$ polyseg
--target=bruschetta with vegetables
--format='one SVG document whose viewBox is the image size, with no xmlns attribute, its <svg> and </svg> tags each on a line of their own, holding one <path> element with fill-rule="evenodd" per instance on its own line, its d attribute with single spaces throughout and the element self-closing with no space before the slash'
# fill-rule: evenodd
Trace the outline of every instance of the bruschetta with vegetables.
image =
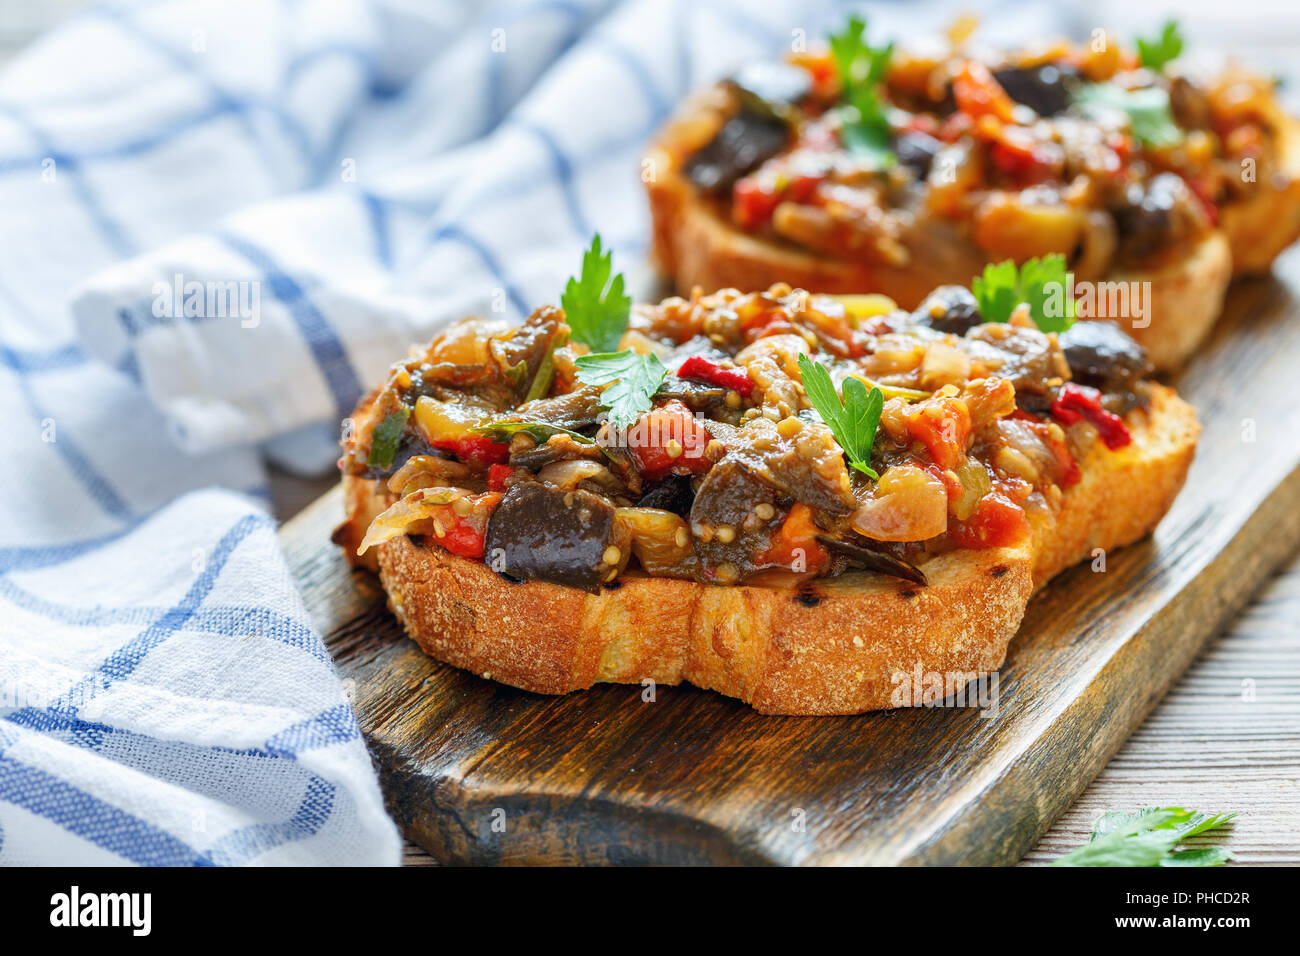
<svg viewBox="0 0 1300 956">
<path fill-rule="evenodd" d="M 1237 66 L 1209 77 L 1178 67 L 1183 41 L 1171 21 L 1158 36 L 1129 48 L 1100 33 L 1083 44 L 1048 42 L 1015 52 L 976 51 L 965 31 L 907 47 L 869 42 L 863 21 L 856 18 L 822 52 L 795 54 L 785 62 L 752 64 L 685 103 L 652 147 L 646 167 L 656 260 L 683 296 L 695 288 L 761 290 L 780 280 L 821 293 L 881 292 L 912 309 L 937 285 L 969 282 L 986 263 L 1062 254 L 1078 283 L 1125 283 L 1106 287 L 1081 317 L 1114 319 L 1144 346 L 1158 370 L 1181 365 L 1213 325 L 1232 274 L 1263 271 L 1300 233 L 1300 126 L 1280 108 L 1272 81 Z"/>
<path fill-rule="evenodd" d="M 881 295 L 828 296 L 777 284 L 759 293 L 727 289 L 633 308 L 597 237 L 557 307 L 543 306 L 516 327 L 481 318 L 464 319 L 412 353 L 355 412 L 341 459 L 348 515 L 334 537 L 352 560 L 378 570 L 393 610 L 414 640 L 433 657 L 505 683 L 541 693 L 564 693 L 602 682 L 687 682 L 727 694 L 771 714 L 847 714 L 889 707 L 895 676 L 915 668 L 965 673 L 998 667 L 1034 589 L 1081 558 L 1134 541 L 1154 529 L 1183 483 L 1199 431 L 1193 410 L 1155 381 L 1144 350 L 1112 322 L 1075 323 L 1052 316 L 1050 284 L 1065 274 L 1063 258 L 987 270 L 975 285 L 936 288 L 910 312 Z"/>
</svg>

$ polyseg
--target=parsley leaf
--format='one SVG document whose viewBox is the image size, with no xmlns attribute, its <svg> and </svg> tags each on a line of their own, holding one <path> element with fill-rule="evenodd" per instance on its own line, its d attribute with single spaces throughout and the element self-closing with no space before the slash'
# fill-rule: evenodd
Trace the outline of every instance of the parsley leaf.
<svg viewBox="0 0 1300 956">
<path fill-rule="evenodd" d="M 632 426 L 640 414 L 651 409 L 653 396 L 667 376 L 667 369 L 656 354 L 640 354 L 629 349 L 616 352 L 597 353 L 579 357 L 576 361 L 576 377 L 582 383 L 594 386 L 606 386 L 601 394 L 600 408 L 609 412 L 609 420 L 616 429 L 622 430 Z"/>
<path fill-rule="evenodd" d="M 893 131 L 877 92 L 877 88 L 884 78 L 895 46 L 892 42 L 881 48 L 872 47 L 864 38 L 866 23 L 860 16 L 853 15 L 842 32 L 830 36 L 829 41 L 847 107 L 842 114 L 841 139 L 850 153 L 869 159 L 878 167 L 888 166 L 896 160 L 892 151 Z"/>
<path fill-rule="evenodd" d="M 1133 134 L 1143 145 L 1155 148 L 1171 146 L 1183 141 L 1183 133 L 1173 119 L 1168 91 L 1157 87 L 1128 90 L 1109 84 L 1092 84 L 1084 86 L 1078 94 L 1077 101 L 1087 111 L 1106 111 L 1126 114 Z"/>
<path fill-rule="evenodd" d="M 612 274 L 612 253 L 603 254 L 600 235 L 596 233 L 590 248 L 584 253 L 580 277 L 568 279 L 561 301 L 574 340 L 585 343 L 596 352 L 611 352 L 617 348 L 627 324 L 632 299 L 624 293 L 624 280 L 621 273 Z"/>
<path fill-rule="evenodd" d="M 860 86 L 874 86 L 883 79 L 894 49 L 892 42 L 881 48 L 874 48 L 865 39 L 866 20 L 854 13 L 850 18 L 844 30 L 830 36 L 829 43 L 843 89 L 846 94 Z"/>
<path fill-rule="evenodd" d="M 1011 260 L 985 266 L 983 274 L 972 279 L 971 288 L 985 322 L 1006 322 L 1019 303 L 1029 303 L 1031 318 L 1043 332 L 1063 332 L 1073 324 L 1075 311 L 1074 301 L 1070 293 L 1072 276 L 1066 269 L 1065 257 L 1059 253 L 1031 259 L 1018 268 Z"/>
<path fill-rule="evenodd" d="M 1159 37 L 1152 41 L 1138 36 L 1136 40 L 1141 66 L 1154 70 L 1161 70 L 1167 63 L 1176 59 L 1182 52 L 1184 43 L 1176 20 L 1171 18 L 1164 23 Z"/>
<path fill-rule="evenodd" d="M 851 154 L 871 160 L 878 169 L 892 165 L 896 158 L 892 150 L 893 138 L 893 129 L 874 90 L 869 87 L 861 87 L 852 94 L 851 105 L 856 114 L 856 120 L 846 117 L 841 129 L 842 141 Z"/>
<path fill-rule="evenodd" d="M 1208 815 L 1179 808 L 1151 808 L 1132 813 L 1107 813 L 1100 818 L 1087 844 L 1054 861 L 1053 866 L 1220 866 L 1232 857 L 1223 847 L 1209 847 L 1175 852 L 1176 845 L 1189 837 L 1221 826 L 1234 818 L 1235 814 Z"/>
<path fill-rule="evenodd" d="M 881 391 L 873 386 L 869 393 L 863 382 L 855 377 L 845 378 L 842 388 L 843 400 L 837 392 L 826 367 L 801 353 L 798 362 L 805 391 L 810 401 L 846 453 L 853 467 L 875 479 L 879 476 L 869 463 L 884 400 Z"/>
</svg>

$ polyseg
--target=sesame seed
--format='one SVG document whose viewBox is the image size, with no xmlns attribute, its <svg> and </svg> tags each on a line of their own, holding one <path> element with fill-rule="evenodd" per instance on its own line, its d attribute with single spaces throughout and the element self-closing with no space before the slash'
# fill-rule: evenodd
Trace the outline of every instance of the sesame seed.
<svg viewBox="0 0 1300 956">
<path fill-rule="evenodd" d="M 621 551 L 617 546 L 611 545 L 604 550 L 602 557 L 603 562 L 610 565 L 617 565 L 620 561 L 622 556 Z"/>
<path fill-rule="evenodd" d="M 736 534 L 734 528 L 725 524 L 717 526 L 716 533 L 717 540 L 723 544 L 728 544 L 734 541 Z"/>
<path fill-rule="evenodd" d="M 773 505 L 764 502 L 755 506 L 754 512 L 761 520 L 768 521 L 774 517 L 775 511 Z"/>
</svg>

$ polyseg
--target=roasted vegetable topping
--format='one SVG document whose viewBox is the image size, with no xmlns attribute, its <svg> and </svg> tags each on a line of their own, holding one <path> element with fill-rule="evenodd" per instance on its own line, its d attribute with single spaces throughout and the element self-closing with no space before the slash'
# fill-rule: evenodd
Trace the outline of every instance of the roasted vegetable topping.
<svg viewBox="0 0 1300 956">
<path fill-rule="evenodd" d="M 622 352 L 594 353 L 571 339 L 565 312 L 544 308 L 514 331 L 479 322 L 454 325 L 423 354 L 396 368 L 346 445 L 342 466 L 357 478 L 380 480 L 397 502 L 372 523 L 363 545 L 368 549 L 405 533 L 516 578 L 542 580 L 595 591 L 632 566 L 643 573 L 721 584 L 791 582 L 858 569 L 924 583 L 926 560 L 951 549 L 1014 546 L 1028 540 L 1030 511 L 1049 516 L 1081 475 L 1081 456 L 1094 444 L 1117 450 L 1133 440 L 1120 415 L 1145 401 L 1149 366 L 1141 350 L 1113 323 L 1076 323 L 1058 337 L 1037 327 L 1035 310 L 1050 320 L 1045 285 L 1061 278 L 1062 262 L 996 268 L 979 277 L 977 291 L 942 287 L 911 315 L 879 296 L 822 297 L 779 285 L 759 294 L 731 290 L 639 308 L 619 335 Z M 542 375 L 546 355 L 554 370 L 547 388 L 510 382 L 506 362 Z M 488 373 L 477 374 L 461 360 L 478 354 Z"/>
<path fill-rule="evenodd" d="M 1212 81 L 1172 66 L 1184 47 L 1175 23 L 1127 48 L 1112 36 L 1077 46 L 1063 41 L 997 54 L 956 39 L 900 47 L 867 39 L 864 21 L 855 16 L 820 51 L 795 53 L 785 65 L 755 64 L 730 84 L 731 103 L 700 124 L 718 123 L 716 135 L 701 149 L 698 132 L 679 144 L 685 174 L 742 230 L 839 258 L 904 268 L 921 255 L 932 255 L 944 230 L 953 230 L 983 261 L 1026 260 L 1057 254 L 1090 281 L 1115 267 L 1156 267 L 1200 241 L 1217 220 L 1219 205 L 1258 194 L 1259 184 L 1291 179 L 1282 157 L 1280 112 L 1272 81 L 1235 67 Z M 1254 177 L 1241 176 L 1241 162 L 1248 159 L 1261 171 Z"/>
</svg>

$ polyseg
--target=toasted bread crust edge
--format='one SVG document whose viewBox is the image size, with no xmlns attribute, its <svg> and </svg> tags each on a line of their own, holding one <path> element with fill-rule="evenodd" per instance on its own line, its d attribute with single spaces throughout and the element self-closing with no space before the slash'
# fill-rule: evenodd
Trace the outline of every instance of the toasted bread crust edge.
<svg viewBox="0 0 1300 956">
<path fill-rule="evenodd" d="M 945 674 L 993 671 L 1001 664 L 1034 588 L 1062 569 L 1095 552 L 1122 546 L 1148 533 L 1164 515 L 1186 476 L 1199 431 L 1193 410 L 1170 390 L 1156 385 L 1149 409 L 1130 415 L 1133 445 L 1114 453 L 1097 444 L 1084 459 L 1084 479 L 1067 491 L 1055 523 L 1036 522 L 1032 546 L 953 552 L 927 562 L 928 588 L 865 572 L 815 580 L 796 590 L 754 586 L 720 586 L 631 574 L 598 595 L 541 581 L 512 582 L 476 562 L 402 536 L 377 548 L 379 572 L 392 609 L 412 639 L 430 656 L 495 680 L 535 692 L 557 695 L 603 682 L 676 684 L 684 681 L 740 699 L 764 714 L 810 715 L 849 714 L 899 706 L 916 670 Z M 391 497 L 373 481 L 345 478 L 346 528 L 337 538 L 353 541 Z"/>
<path fill-rule="evenodd" d="M 678 295 L 689 295 L 695 286 L 708 290 L 732 287 L 745 291 L 764 290 L 778 280 L 815 292 L 838 293 L 884 292 L 905 308 L 915 308 L 936 285 L 968 283 L 980 266 L 973 267 L 970 275 L 952 274 L 965 268 L 937 261 L 918 248 L 907 267 L 882 266 L 821 256 L 747 235 L 716 215 L 681 171 L 682 156 L 675 146 L 692 126 L 706 125 L 720 111 L 721 96 L 711 89 L 687 101 L 647 153 L 647 166 L 655 174 L 646 184 L 652 223 L 652 254 L 658 269 L 672 280 Z M 1150 281 L 1149 324 L 1141 328 L 1121 323 L 1146 349 L 1157 370 L 1178 369 L 1204 339 L 1219 316 L 1236 261 L 1239 271 L 1260 271 L 1300 233 L 1300 137 L 1292 126 L 1287 154 L 1297 173 L 1286 190 L 1271 192 L 1223 211 L 1223 231 L 1213 231 L 1181 260 L 1151 272 L 1118 270 L 1098 281 Z M 983 262 L 984 256 L 971 246 L 973 261 Z"/>
<path fill-rule="evenodd" d="M 1279 112 L 1273 119 L 1278 138 L 1278 150 L 1281 161 L 1281 175 L 1276 182 L 1264 182 L 1256 194 L 1246 201 L 1225 205 L 1221 210 L 1220 226 L 1230 243 L 1234 275 L 1256 274 L 1268 271 L 1277 256 L 1300 237 L 1300 122 Z"/>
</svg>

